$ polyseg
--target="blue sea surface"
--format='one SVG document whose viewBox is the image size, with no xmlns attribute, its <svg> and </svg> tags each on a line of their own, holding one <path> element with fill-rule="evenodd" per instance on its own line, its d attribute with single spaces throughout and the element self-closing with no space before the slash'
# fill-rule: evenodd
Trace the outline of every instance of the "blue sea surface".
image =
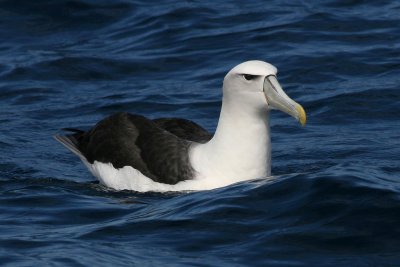
<svg viewBox="0 0 400 267">
<path fill-rule="evenodd" d="M 0 266 L 317 266 L 400 266 L 400 0 L 262 1 L 213 1 L 47 0 L 25 1 L 1 0 L 0 5 Z M 279 68 L 278 79 L 288 95 L 303 105 L 308 115 L 308 124 L 304 129 L 292 118 L 280 112 L 273 112 L 271 120 L 273 149 L 272 164 L 273 181 L 262 178 L 208 191 L 164 193 L 141 193 L 108 189 L 98 183 L 76 156 L 57 143 L 52 137 L 62 127 L 90 128 L 101 118 L 120 111 L 142 114 L 148 117 L 183 117 L 194 121 L 211 131 L 215 131 L 221 104 L 221 86 L 224 75 L 237 64 L 250 59 L 266 60 Z"/>
</svg>

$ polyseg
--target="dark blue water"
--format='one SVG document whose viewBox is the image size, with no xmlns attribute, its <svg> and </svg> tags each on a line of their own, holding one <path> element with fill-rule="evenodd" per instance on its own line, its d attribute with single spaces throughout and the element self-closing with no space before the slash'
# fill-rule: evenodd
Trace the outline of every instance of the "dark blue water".
<svg viewBox="0 0 400 267">
<path fill-rule="evenodd" d="M 94 1 L 88 0 L 26 1 L 2 0 L 0 7 L 0 264 L 7 266 L 400 266 L 400 1 L 200 1 Z M 213 131 L 219 114 L 222 80 L 226 72 L 238 63 L 257 58 L 278 66 L 280 82 L 288 94 L 303 105 L 308 114 L 308 126 L 303 128 L 285 114 L 275 112 L 272 117 L 273 173 L 277 179 L 269 183 L 263 178 L 213 190 L 190 193 L 156 193 L 116 192 L 99 185 L 77 158 L 51 138 L 62 127 L 89 127 L 103 117 L 119 111 L 138 113 L 151 117 L 174 116 L 191 119 Z"/>
</svg>

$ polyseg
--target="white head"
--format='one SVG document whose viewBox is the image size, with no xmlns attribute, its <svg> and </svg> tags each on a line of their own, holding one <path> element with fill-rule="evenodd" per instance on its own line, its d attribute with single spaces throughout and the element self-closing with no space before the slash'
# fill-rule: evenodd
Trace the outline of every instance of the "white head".
<svg viewBox="0 0 400 267">
<path fill-rule="evenodd" d="M 263 61 L 254 60 L 241 63 L 228 72 L 224 79 L 223 89 L 224 101 L 234 101 L 241 104 L 242 107 L 257 112 L 266 112 L 270 109 L 278 109 L 294 117 L 303 125 L 305 124 L 306 120 L 305 112 L 301 106 L 287 96 L 279 84 L 276 77 L 277 71 L 276 67 Z"/>
<path fill-rule="evenodd" d="M 289 114 L 297 119 L 304 125 L 306 118 L 303 108 L 285 94 L 276 79 L 277 69 L 269 63 L 258 61 L 248 61 L 234 67 L 224 78 L 222 107 L 218 124 L 215 134 L 209 142 L 192 147 L 190 156 L 192 165 L 197 172 L 199 177 L 210 177 L 211 181 L 217 181 L 228 184 L 234 182 L 268 176 L 270 175 L 271 147 L 270 142 L 269 119 L 268 114 L 270 109 L 278 109 Z"/>
</svg>

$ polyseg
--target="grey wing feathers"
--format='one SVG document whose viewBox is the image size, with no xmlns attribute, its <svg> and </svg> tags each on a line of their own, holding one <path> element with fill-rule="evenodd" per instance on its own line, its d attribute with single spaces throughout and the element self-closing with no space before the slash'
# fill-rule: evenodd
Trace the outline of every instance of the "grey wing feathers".
<svg viewBox="0 0 400 267">
<path fill-rule="evenodd" d="M 208 142 L 213 136 L 206 130 L 197 124 L 192 121 L 180 118 L 160 118 L 152 120 L 157 124 L 157 126 L 171 133 L 179 138 L 194 142 L 203 143 Z"/>
<path fill-rule="evenodd" d="M 112 163 L 114 167 L 118 169 L 127 166 L 131 166 L 141 172 L 148 177 L 155 181 L 170 184 L 175 184 L 180 181 L 190 179 L 194 176 L 194 171 L 191 166 L 188 154 L 189 148 L 192 142 L 204 143 L 211 139 L 212 135 L 200 126 L 191 121 L 183 119 L 167 118 L 151 120 L 139 115 L 124 113 L 118 113 L 104 119 L 98 123 L 90 130 L 86 132 L 74 129 L 63 129 L 73 133 L 66 135 L 55 135 L 54 138 L 83 160 L 92 163 L 95 161 L 106 163 Z"/>
</svg>

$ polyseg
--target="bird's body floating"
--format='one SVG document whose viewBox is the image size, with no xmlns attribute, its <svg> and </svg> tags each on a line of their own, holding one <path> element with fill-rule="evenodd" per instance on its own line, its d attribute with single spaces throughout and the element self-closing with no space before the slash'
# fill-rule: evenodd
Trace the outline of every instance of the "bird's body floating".
<svg viewBox="0 0 400 267">
<path fill-rule="evenodd" d="M 268 63 L 260 61 L 247 61 L 233 68 L 225 77 L 223 85 L 223 101 L 218 125 L 214 136 L 193 122 L 184 119 L 166 118 L 151 120 L 139 115 L 119 113 L 102 120 L 87 132 L 71 129 L 74 133 L 65 136 L 55 135 L 56 139 L 81 158 L 92 173 L 102 184 L 118 190 L 153 191 L 171 191 L 211 189 L 246 180 L 270 176 L 271 156 L 269 113 L 270 109 L 278 109 L 294 117 L 304 126 L 307 117 L 302 107 L 287 96 L 280 86 L 276 78 L 277 69 Z"/>
</svg>

